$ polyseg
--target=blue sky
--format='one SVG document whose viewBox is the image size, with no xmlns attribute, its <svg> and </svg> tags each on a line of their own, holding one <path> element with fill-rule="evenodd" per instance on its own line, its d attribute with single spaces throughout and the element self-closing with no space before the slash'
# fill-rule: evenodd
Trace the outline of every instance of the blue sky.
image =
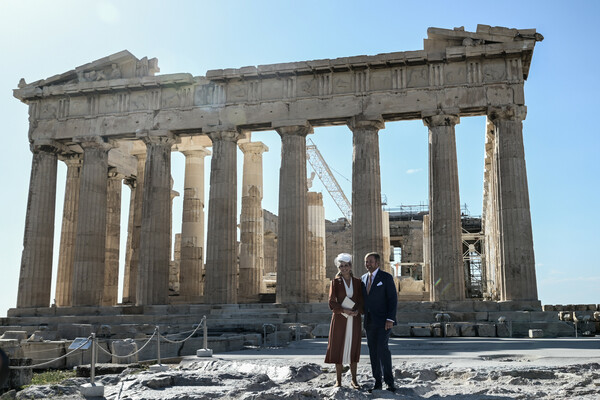
<svg viewBox="0 0 600 400">
<path fill-rule="evenodd" d="M 599 303 L 600 265 L 595 250 L 600 242 L 599 165 L 600 132 L 595 118 L 600 90 L 598 67 L 597 18 L 600 14 L 600 1 L 507 1 L 488 3 L 480 1 L 405 1 L 211 1 L 129 1 L 5 0 L 0 3 L 0 105 L 4 151 L 0 159 L 2 187 L 0 237 L 1 254 L 0 317 L 15 306 L 31 163 L 27 134 L 27 107 L 11 96 L 21 77 L 31 83 L 125 49 L 139 57 L 158 57 L 161 74 L 187 72 L 199 77 L 212 69 L 421 49 L 428 27 L 476 29 L 477 24 L 518 28 L 536 28 L 546 39 L 536 46 L 525 93 L 528 114 L 523 126 L 530 195 L 539 296 L 543 304 Z M 382 190 L 391 205 L 427 203 L 427 130 L 420 121 L 388 123 L 380 134 Z M 461 202 L 475 215 L 481 214 L 485 118 L 463 118 L 456 128 Z M 351 132 L 345 127 L 317 128 L 312 138 L 337 176 L 346 194 L 350 197 L 352 144 Z M 265 169 L 264 208 L 277 213 L 280 142 L 275 132 L 255 133 L 254 140 L 264 141 L 271 150 L 264 155 Z M 173 154 L 174 189 L 183 194 L 183 155 Z M 56 232 L 60 232 L 65 167 L 59 162 Z M 336 220 L 341 214 L 325 193 L 326 218 Z M 180 230 L 182 196 L 174 202 L 174 233 Z M 312 189 L 324 190 L 317 179 Z M 123 189 L 124 205 L 128 199 L 128 188 Z"/>
</svg>

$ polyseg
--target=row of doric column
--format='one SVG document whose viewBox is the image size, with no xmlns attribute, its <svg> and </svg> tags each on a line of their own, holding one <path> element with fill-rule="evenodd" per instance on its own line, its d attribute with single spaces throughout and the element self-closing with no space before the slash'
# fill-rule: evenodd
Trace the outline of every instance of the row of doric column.
<svg viewBox="0 0 600 400">
<path fill-rule="evenodd" d="M 234 129 L 224 128 L 210 133 L 212 151 L 205 263 L 203 259 L 204 228 L 204 158 L 209 152 L 192 141 L 179 149 L 186 157 L 181 243 L 180 294 L 185 302 L 232 303 L 257 301 L 264 268 L 262 153 L 268 149 L 260 143 L 239 143 L 244 155 L 244 175 L 242 185 L 241 235 L 238 268 L 237 225 L 237 144 L 242 136 Z M 113 305 L 117 302 L 118 236 L 122 174 L 108 169 L 108 151 L 112 147 L 98 136 L 77 139 L 83 150 L 83 156 L 71 156 L 65 159 L 68 167 L 56 294 L 58 306 Z M 136 179 L 127 182 L 132 189 L 123 294 L 124 303 L 143 305 L 167 303 L 171 238 L 171 149 L 180 140 L 169 131 L 138 132 L 146 148 L 132 153 L 138 160 Z M 490 111 L 488 137 L 493 137 L 492 176 L 487 211 L 495 214 L 490 219 L 497 234 L 489 235 L 496 251 L 498 285 L 502 300 L 526 300 L 537 299 L 522 133 L 523 109 L 512 107 Z M 277 303 L 307 302 L 317 296 L 310 290 L 322 279 L 319 246 L 324 247 L 324 233 L 315 221 L 319 212 L 318 200 L 308 195 L 306 167 L 306 135 L 312 133 L 312 127 L 307 124 L 274 127 L 282 140 L 277 245 Z M 465 296 L 461 243 L 461 227 L 455 133 L 458 115 L 448 113 L 424 116 L 423 120 L 429 131 L 429 194 L 430 202 L 425 252 L 432 300 L 462 300 Z M 43 307 L 49 305 L 57 161 L 60 146 L 49 141 L 32 144 L 33 159 L 17 307 Z M 367 252 L 376 251 L 384 255 L 384 242 L 378 134 L 384 126 L 383 119 L 355 117 L 347 124 L 353 133 L 352 201 L 354 274 L 363 273 L 362 260 Z"/>
</svg>

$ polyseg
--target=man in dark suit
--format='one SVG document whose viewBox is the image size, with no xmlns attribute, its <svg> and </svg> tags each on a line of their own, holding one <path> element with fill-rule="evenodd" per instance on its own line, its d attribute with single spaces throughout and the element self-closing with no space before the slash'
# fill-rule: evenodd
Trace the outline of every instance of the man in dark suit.
<svg viewBox="0 0 600 400">
<path fill-rule="evenodd" d="M 361 277 L 364 302 L 364 325 L 366 332 L 371 365 L 375 384 L 370 391 L 382 389 L 382 371 L 383 379 L 387 386 L 387 390 L 394 392 L 395 388 L 392 367 L 391 354 L 388 344 L 392 326 L 396 323 L 397 293 L 392 275 L 379 269 L 382 257 L 377 253 L 368 253 L 365 257 L 365 266 L 368 272 Z"/>
</svg>

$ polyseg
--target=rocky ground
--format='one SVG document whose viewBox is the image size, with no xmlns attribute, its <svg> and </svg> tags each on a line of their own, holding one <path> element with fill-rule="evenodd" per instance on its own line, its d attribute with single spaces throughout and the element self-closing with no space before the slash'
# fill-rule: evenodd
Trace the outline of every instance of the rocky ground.
<svg viewBox="0 0 600 400">
<path fill-rule="evenodd" d="M 359 366 L 359 380 L 365 388 L 359 390 L 351 389 L 349 372 L 345 374 L 343 388 L 333 388 L 335 374 L 333 366 L 321 363 L 323 342 L 295 344 L 286 349 L 279 349 L 271 352 L 259 350 L 220 355 L 209 358 L 188 357 L 165 372 L 153 372 L 137 369 L 128 369 L 119 374 L 98 376 L 97 381 L 105 385 L 105 398 L 112 400 L 163 399 L 183 400 L 220 399 L 268 400 L 275 399 L 464 399 L 481 400 L 506 399 L 600 399 L 600 345 L 600 341 L 587 342 L 584 348 L 564 348 L 562 342 L 546 342 L 551 348 L 540 347 L 516 352 L 514 346 L 508 352 L 491 348 L 487 351 L 480 350 L 492 343 L 496 346 L 504 346 L 508 342 L 457 342 L 465 352 L 459 352 L 440 341 L 414 342 L 405 343 L 416 353 L 422 355 L 396 354 L 401 347 L 394 347 L 394 369 L 397 392 L 377 391 L 369 393 L 367 388 L 372 385 L 368 355 L 364 351 Z M 84 399 L 79 390 L 80 386 L 90 380 L 86 378 L 72 378 L 55 385 L 33 386 L 16 393 L 6 393 L 1 399 Z M 469 351 L 469 346 L 481 346 Z"/>
</svg>

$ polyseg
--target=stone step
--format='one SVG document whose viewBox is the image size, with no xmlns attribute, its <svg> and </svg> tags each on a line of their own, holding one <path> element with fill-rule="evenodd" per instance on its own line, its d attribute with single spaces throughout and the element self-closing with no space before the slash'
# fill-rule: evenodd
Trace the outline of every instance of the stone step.
<svg viewBox="0 0 600 400">
<path fill-rule="evenodd" d="M 251 309 L 278 309 L 287 310 L 286 306 L 280 304 L 266 303 L 251 303 L 247 304 L 229 304 L 211 305 L 212 309 L 236 309 L 240 310 Z"/>
<path fill-rule="evenodd" d="M 206 317 L 209 319 L 226 319 L 230 318 L 237 319 L 245 319 L 249 321 L 256 319 L 273 318 L 280 318 L 282 319 L 289 314 L 285 313 L 275 313 L 269 312 L 259 313 L 255 312 L 251 313 L 234 313 L 236 312 L 227 313 L 223 312 L 223 313 L 210 314 Z"/>
<path fill-rule="evenodd" d="M 287 314 L 289 311 L 285 308 L 246 308 L 242 309 L 228 308 L 215 308 L 210 310 L 210 314 L 214 315 L 223 314 L 236 314 L 240 315 L 253 314 L 263 313 L 282 314 Z"/>
</svg>

